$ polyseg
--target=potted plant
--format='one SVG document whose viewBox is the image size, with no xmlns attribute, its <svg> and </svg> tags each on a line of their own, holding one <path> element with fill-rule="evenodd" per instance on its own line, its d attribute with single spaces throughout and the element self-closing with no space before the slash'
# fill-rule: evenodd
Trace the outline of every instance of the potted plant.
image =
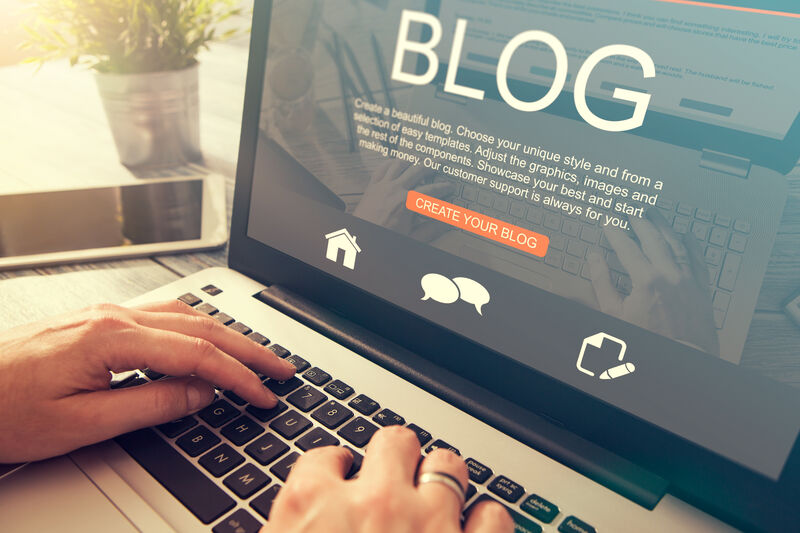
<svg viewBox="0 0 800 533">
<path fill-rule="evenodd" d="M 241 13 L 240 0 L 37 0 L 30 5 L 35 17 L 26 28 L 30 37 L 23 47 L 36 51 L 37 55 L 25 61 L 40 63 L 66 57 L 72 65 L 83 64 L 94 70 L 99 91 L 121 162 L 126 166 L 138 168 L 164 168 L 200 159 L 197 53 L 211 42 L 226 39 L 237 33 L 237 29 L 221 31 L 221 24 L 232 16 Z"/>
</svg>

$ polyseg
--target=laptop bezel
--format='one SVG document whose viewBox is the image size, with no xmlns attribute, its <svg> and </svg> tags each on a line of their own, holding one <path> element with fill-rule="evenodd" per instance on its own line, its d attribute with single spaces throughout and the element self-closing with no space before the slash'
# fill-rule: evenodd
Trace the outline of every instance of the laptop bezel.
<svg viewBox="0 0 800 533">
<path fill-rule="evenodd" d="M 230 234 L 229 267 L 268 285 L 281 285 L 446 368 L 452 368 L 444 354 L 457 353 L 460 361 L 469 360 L 473 365 L 461 371 L 462 375 L 522 407 L 557 420 L 573 432 L 598 444 L 669 480 L 671 493 L 735 525 L 751 527 L 757 525 L 767 511 L 781 513 L 784 520 L 800 520 L 800 512 L 791 496 L 800 492 L 800 444 L 796 441 L 779 481 L 775 482 L 646 422 L 639 420 L 580 391 L 512 361 L 506 357 L 412 314 L 394 305 L 249 237 L 247 233 L 256 151 L 272 1 L 255 2 Z M 598 433 L 599 425 L 617 428 L 614 432 Z"/>
</svg>

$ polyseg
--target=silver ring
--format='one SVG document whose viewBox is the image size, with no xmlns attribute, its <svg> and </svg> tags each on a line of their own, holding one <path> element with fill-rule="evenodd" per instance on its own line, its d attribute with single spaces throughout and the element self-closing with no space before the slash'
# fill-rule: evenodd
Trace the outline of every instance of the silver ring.
<svg viewBox="0 0 800 533">
<path fill-rule="evenodd" d="M 428 483 L 439 483 L 446 486 L 455 493 L 459 500 L 459 508 L 464 506 L 466 499 L 466 494 L 460 482 L 453 476 L 447 473 L 441 472 L 426 472 L 419 475 L 417 482 L 418 486 Z"/>
</svg>

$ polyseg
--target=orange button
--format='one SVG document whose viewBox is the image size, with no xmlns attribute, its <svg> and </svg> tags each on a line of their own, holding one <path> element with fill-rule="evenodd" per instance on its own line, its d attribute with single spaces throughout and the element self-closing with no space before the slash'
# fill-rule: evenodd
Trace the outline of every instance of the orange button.
<svg viewBox="0 0 800 533">
<path fill-rule="evenodd" d="M 415 191 L 409 191 L 407 196 L 406 207 L 412 211 L 492 240 L 541 257 L 545 256 L 549 243 L 548 237 L 465 208 L 438 199 Z"/>
</svg>

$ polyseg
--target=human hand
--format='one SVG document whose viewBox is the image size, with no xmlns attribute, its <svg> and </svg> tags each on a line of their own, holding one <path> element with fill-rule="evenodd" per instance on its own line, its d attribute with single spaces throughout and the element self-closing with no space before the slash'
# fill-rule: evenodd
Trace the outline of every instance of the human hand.
<svg viewBox="0 0 800 533">
<path fill-rule="evenodd" d="M 352 214 L 363 219 L 424 241 L 431 241 L 450 227 L 437 221 L 423 219 L 420 223 L 420 217 L 406 208 L 407 191 L 412 190 L 439 198 L 447 197 L 454 192 L 453 184 L 446 183 L 419 184 L 434 174 L 431 170 L 422 166 L 411 166 L 407 163 L 397 160 L 386 160 L 373 175 L 360 202 Z"/>
<path fill-rule="evenodd" d="M 419 464 L 420 446 L 414 432 L 399 426 L 390 426 L 377 432 L 371 440 L 358 477 L 349 481 L 343 478 L 351 466 L 352 454 L 343 447 L 328 447 L 313 449 L 300 457 L 293 468 L 285 486 L 280 491 L 272 507 L 268 524 L 262 529 L 262 533 L 299 533 L 303 532 L 354 533 L 510 533 L 515 529 L 509 513 L 497 502 L 482 502 L 469 515 L 463 530 L 460 523 L 461 503 L 453 490 L 440 483 L 415 484 L 417 465 L 420 472 L 441 472 L 454 476 L 464 488 L 468 484 L 467 466 L 458 456 L 447 450 L 439 449 L 432 452 Z"/>
<path fill-rule="evenodd" d="M 719 342 L 713 318 L 713 310 L 709 288 L 709 277 L 700 246 L 691 232 L 681 237 L 675 232 L 657 209 L 650 209 L 647 214 L 648 219 L 630 217 L 630 224 L 638 239 L 639 245 L 622 230 L 607 228 L 603 232 L 631 278 L 632 288 L 630 295 L 623 298 L 612 285 L 608 265 L 600 253 L 592 252 L 588 257 L 593 287 L 602 311 L 654 332 L 699 348 L 713 355 L 719 355 Z"/>
<path fill-rule="evenodd" d="M 212 384 L 231 390 L 258 407 L 271 408 L 278 401 L 249 367 L 277 379 L 287 379 L 295 373 L 295 367 L 256 343 L 185 304 L 176 300 L 132 309 L 111 305 L 101 305 L 9 330 L 0 334 L 0 463 L 29 461 L 53 456 L 133 430 L 174 420 L 205 407 L 215 398 Z M 146 367 L 174 377 L 131 388 L 109 390 L 110 371 L 119 372 Z"/>
</svg>

